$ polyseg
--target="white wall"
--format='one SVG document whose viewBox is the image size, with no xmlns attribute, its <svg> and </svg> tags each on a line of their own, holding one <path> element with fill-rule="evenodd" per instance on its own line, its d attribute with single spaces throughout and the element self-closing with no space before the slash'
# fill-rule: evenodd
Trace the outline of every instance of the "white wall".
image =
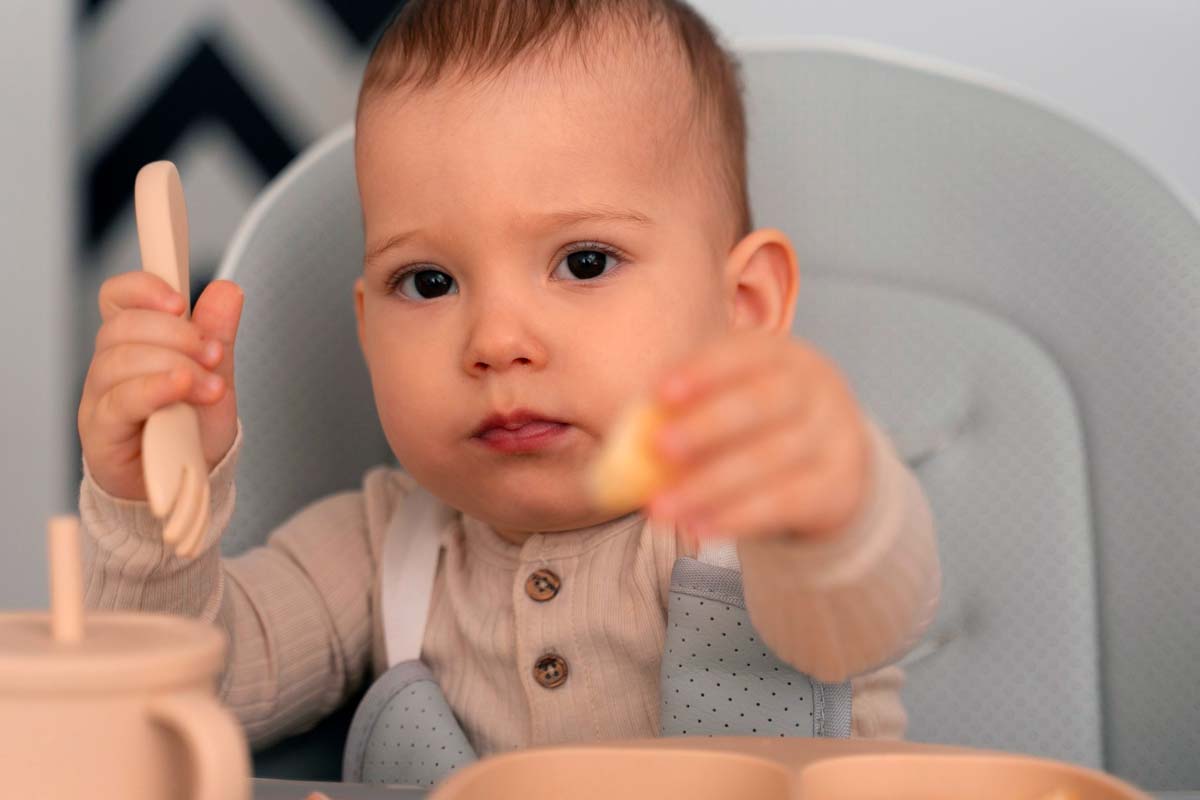
<svg viewBox="0 0 1200 800">
<path fill-rule="evenodd" d="M 1200 27 L 1200 1 L 1187 0 L 1010 0 L 1006 2 L 970 0 L 829 0 L 817 3 L 794 0 L 690 0 L 734 44 L 813 35 L 850 36 L 928 55 L 994 74 L 1029 91 L 1109 134 L 1194 198 L 1200 198 Z"/>
<path fill-rule="evenodd" d="M 73 415 L 66 378 L 73 356 L 69 345 L 73 322 L 67 295 L 67 281 L 74 238 L 69 158 L 70 70 L 68 39 L 74 3 L 63 0 L 0 3 L 0 207 L 0 240 L 3 244 L 0 295 L 0 506 L 0 608 L 46 607 L 45 522 L 49 515 L 65 511 L 74 505 L 67 482 Z"/>
</svg>

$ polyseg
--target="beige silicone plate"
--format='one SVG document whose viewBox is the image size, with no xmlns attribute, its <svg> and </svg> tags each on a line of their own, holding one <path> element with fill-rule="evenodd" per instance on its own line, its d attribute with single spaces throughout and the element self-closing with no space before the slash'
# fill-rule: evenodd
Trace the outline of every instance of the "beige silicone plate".
<svg viewBox="0 0 1200 800">
<path fill-rule="evenodd" d="M 695 737 L 616 742 L 592 746 L 543 748 L 485 759 L 450 777 L 430 795 L 430 800 L 522 800 L 534 797 L 562 797 L 577 800 L 743 800 L 964 800 L 1150 800 L 1148 795 L 1104 773 L 1061 762 L 989 751 L 900 742 L 861 740 L 734 738 L 703 739 Z"/>
</svg>

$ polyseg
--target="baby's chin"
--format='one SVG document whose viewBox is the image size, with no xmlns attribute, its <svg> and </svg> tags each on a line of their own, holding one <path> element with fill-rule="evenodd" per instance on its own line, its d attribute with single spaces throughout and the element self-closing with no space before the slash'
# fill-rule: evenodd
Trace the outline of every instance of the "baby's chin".
<svg viewBox="0 0 1200 800">
<path fill-rule="evenodd" d="M 591 503 L 581 477 L 560 474 L 543 476 L 525 476 L 523 480 L 512 479 L 487 480 L 466 492 L 455 505 L 464 512 L 499 530 L 538 533 L 564 532 L 602 524 L 619 518 L 625 515 L 598 509 Z"/>
<path fill-rule="evenodd" d="M 515 514 L 511 508 L 495 509 L 494 515 L 489 508 L 472 515 L 499 531 L 516 532 L 522 534 L 549 534 L 564 533 L 612 522 L 624 516 L 602 511 L 595 511 L 588 514 L 555 513 L 550 510 L 535 508 L 524 509 Z"/>
<path fill-rule="evenodd" d="M 596 454 L 595 442 L 583 438 L 568 447 L 544 454 L 482 456 L 475 447 L 465 453 L 450 450 L 437 454 L 437 458 L 421 459 L 428 452 L 413 452 L 405 465 L 417 481 L 454 508 L 499 530 L 542 533 L 568 531 L 602 524 L 626 515 L 598 508 L 588 490 L 587 474 Z"/>
</svg>

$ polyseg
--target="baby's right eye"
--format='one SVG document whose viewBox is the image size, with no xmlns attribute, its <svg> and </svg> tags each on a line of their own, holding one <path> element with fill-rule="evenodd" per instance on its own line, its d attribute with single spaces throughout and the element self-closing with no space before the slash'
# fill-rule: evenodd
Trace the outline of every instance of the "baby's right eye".
<svg viewBox="0 0 1200 800">
<path fill-rule="evenodd" d="M 445 272 L 431 269 L 420 269 L 403 273 L 393 280 L 393 285 L 399 290 L 401 294 L 413 300 L 431 299 L 458 292 L 457 286 L 453 278 Z"/>
</svg>

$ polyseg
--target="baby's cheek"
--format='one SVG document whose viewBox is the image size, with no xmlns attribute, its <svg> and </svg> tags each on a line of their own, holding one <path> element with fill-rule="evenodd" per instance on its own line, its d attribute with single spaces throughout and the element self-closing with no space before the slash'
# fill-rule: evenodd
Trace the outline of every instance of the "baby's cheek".
<svg viewBox="0 0 1200 800">
<path fill-rule="evenodd" d="M 436 404 L 424 400 L 422 396 L 414 392 L 414 386 L 410 383 L 391 380 L 375 380 L 375 399 L 380 423 L 395 454 L 406 464 L 412 460 L 426 460 L 421 451 L 432 450 L 440 429 L 439 420 L 444 421 L 446 417 L 444 403 L 439 416 Z"/>
</svg>

